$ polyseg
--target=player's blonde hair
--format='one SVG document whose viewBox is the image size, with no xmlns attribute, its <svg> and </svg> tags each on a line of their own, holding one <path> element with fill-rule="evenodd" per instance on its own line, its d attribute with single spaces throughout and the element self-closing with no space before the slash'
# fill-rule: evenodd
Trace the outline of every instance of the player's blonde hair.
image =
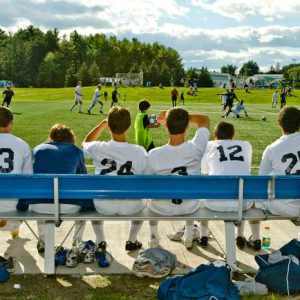
<svg viewBox="0 0 300 300">
<path fill-rule="evenodd" d="M 65 142 L 74 144 L 75 142 L 75 136 L 71 128 L 66 125 L 62 124 L 56 124 L 51 127 L 48 138 L 48 141 L 53 142 Z"/>
<path fill-rule="evenodd" d="M 131 120 L 129 111 L 126 108 L 118 106 L 114 106 L 109 110 L 108 117 L 108 125 L 112 133 L 117 134 L 123 134 L 129 128 L 131 124 Z"/>
<path fill-rule="evenodd" d="M 0 107 L 0 127 L 5 128 L 6 128 L 13 119 L 13 115 L 10 109 L 6 107 Z"/>
</svg>

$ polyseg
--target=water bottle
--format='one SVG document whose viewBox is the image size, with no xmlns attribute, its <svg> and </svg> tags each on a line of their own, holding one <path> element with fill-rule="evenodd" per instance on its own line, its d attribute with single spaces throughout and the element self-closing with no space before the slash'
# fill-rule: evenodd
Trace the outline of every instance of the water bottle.
<svg viewBox="0 0 300 300">
<path fill-rule="evenodd" d="M 262 248 L 266 249 L 270 248 L 271 241 L 270 230 L 270 226 L 264 226 L 264 230 L 262 240 Z"/>
</svg>

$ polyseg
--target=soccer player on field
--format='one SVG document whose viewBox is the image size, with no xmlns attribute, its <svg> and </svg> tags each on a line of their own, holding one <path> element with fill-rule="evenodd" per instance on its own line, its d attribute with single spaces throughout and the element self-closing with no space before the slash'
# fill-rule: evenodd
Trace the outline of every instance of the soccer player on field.
<svg viewBox="0 0 300 300">
<path fill-rule="evenodd" d="M 135 132 L 135 139 L 137 144 L 144 147 L 147 152 L 154 148 L 155 148 L 153 141 L 153 140 L 149 131 L 150 128 L 157 128 L 161 125 L 158 122 L 153 124 L 150 123 L 149 118 L 147 112 L 150 107 L 150 103 L 146 100 L 140 100 L 139 103 L 139 108 L 140 112 L 136 115 L 134 126 Z"/>
<path fill-rule="evenodd" d="M 98 84 L 97 89 L 94 90 L 94 96 L 92 100 L 92 104 L 89 108 L 88 111 L 89 115 L 91 110 L 97 103 L 100 103 L 100 108 L 99 113 L 103 114 L 103 110 L 102 112 L 103 107 L 103 103 L 100 98 L 101 94 L 102 96 L 101 89 L 101 84 Z"/>
<path fill-rule="evenodd" d="M 215 141 L 209 141 L 201 164 L 201 173 L 208 175 L 250 175 L 252 155 L 252 145 L 247 141 L 234 140 L 235 132 L 234 127 L 231 123 L 222 121 L 216 125 L 214 133 Z M 206 207 L 212 210 L 222 212 L 233 211 L 237 211 L 238 207 L 237 201 L 204 200 L 203 202 Z M 249 221 L 252 233 L 252 237 L 247 241 L 247 245 L 252 247 L 256 250 L 260 250 L 261 246 L 260 235 L 260 221 Z M 237 233 L 236 244 L 242 250 L 246 244 L 246 240 L 244 236 L 244 221 L 237 227 Z M 208 238 L 207 237 L 208 234 L 207 221 L 201 221 L 201 236 L 198 240 L 198 243 L 202 246 L 207 245 Z M 243 210 L 249 209 L 254 204 L 249 201 L 243 203 Z"/>
<path fill-rule="evenodd" d="M 209 117 L 201 114 L 189 114 L 184 108 L 172 108 L 166 112 L 162 112 L 158 115 L 157 119 L 159 123 L 164 124 L 169 134 L 169 139 L 166 145 L 151 150 L 148 155 L 147 174 L 169 175 L 193 175 L 200 174 L 200 168 L 202 157 L 204 154 L 210 134 L 209 129 Z M 198 209 L 200 203 L 199 199 L 185 200 L 180 199 L 160 200 L 153 199 L 149 201 L 149 208 L 156 213 L 166 215 L 181 215 L 193 213 Z M 186 248 L 190 249 L 193 245 L 193 228 L 194 221 L 186 221 L 185 233 L 182 240 Z M 157 247 L 159 244 L 158 221 L 150 221 L 150 247 Z M 197 128 L 193 139 L 188 141 L 185 138 L 189 125 L 195 125 Z"/>
<path fill-rule="evenodd" d="M 276 107 L 278 100 L 278 96 L 277 91 L 276 89 L 272 96 L 272 106 L 270 107 L 275 108 Z"/>
<path fill-rule="evenodd" d="M 143 174 L 145 171 L 147 154 L 145 149 L 141 146 L 130 144 L 126 141 L 126 133 L 131 124 L 130 112 L 125 108 L 115 106 L 109 110 L 108 118 L 102 121 L 87 135 L 82 143 L 85 155 L 92 159 L 95 167 L 95 174 L 114 176 L 119 175 L 124 175 Z M 100 213 L 108 215 L 128 215 L 136 213 L 144 208 L 145 204 L 145 200 L 138 200 L 102 199 L 94 199 L 94 203 L 96 210 Z M 140 231 L 142 225 L 142 221 L 132 221 L 128 240 L 124 248 L 128 251 L 137 250 L 143 246 L 137 239 L 138 232 Z M 101 221 L 102 231 L 102 242 L 98 245 L 105 253 L 106 245 L 103 229 L 103 221 Z M 102 134 L 106 129 L 110 131 L 111 140 L 107 142 L 102 140 Z M 97 140 L 100 137 L 102 141 Z"/>
<path fill-rule="evenodd" d="M 239 101 L 236 95 L 233 88 L 232 88 L 228 94 L 226 99 L 226 103 L 224 107 L 224 112 L 228 106 L 228 111 L 221 117 L 225 117 L 226 118 L 228 116 L 232 109 L 234 99 L 237 99 L 237 101 Z"/>
<path fill-rule="evenodd" d="M 15 136 L 11 133 L 14 125 L 13 120 L 13 115 L 9 108 L 4 107 L 0 107 L 0 173 L 5 174 L 32 174 L 32 160 L 31 151 L 29 146 L 26 142 Z M 16 207 L 19 199 L 8 199 L 5 201 L 2 199 L 0 207 L 0 212 L 16 211 Z M 18 229 L 20 222 L 18 221 L 3 221 L 2 224 L 2 230 L 14 231 Z"/>
<path fill-rule="evenodd" d="M 79 111 L 77 112 L 82 113 L 81 108 L 83 102 L 82 101 L 82 81 L 78 81 L 78 83 L 75 89 L 75 94 L 74 103 L 70 109 L 70 111 L 71 113 L 73 109 L 79 102 Z"/>
<path fill-rule="evenodd" d="M 34 161 L 33 166 L 34 173 L 41 174 L 86 174 L 87 172 L 84 161 L 83 151 L 75 146 L 75 136 L 70 127 L 62 124 L 56 124 L 51 127 L 48 138 L 48 141 L 36 146 L 33 150 Z M 82 200 L 68 200 L 60 199 L 60 209 L 61 213 L 75 213 L 79 211 L 81 207 L 92 206 L 91 200 L 87 199 Z M 47 199 L 35 204 L 31 204 L 32 211 L 45 214 L 53 213 L 54 209 L 53 199 Z M 44 252 L 45 231 L 44 227 L 45 221 L 37 221 L 37 224 L 39 239 L 37 246 L 38 252 Z M 73 242 L 73 246 L 80 242 L 81 242 L 85 225 L 85 222 L 80 221 L 76 221 Z M 97 226 L 99 221 L 92 221 L 92 225 L 96 234 L 96 238 L 98 241 Z"/>
<path fill-rule="evenodd" d="M 4 97 L 2 105 L 3 107 L 6 102 L 6 105 L 8 108 L 11 102 L 12 96 L 14 96 L 15 95 L 10 85 L 7 85 L 6 88 L 6 90 L 2 93 Z"/>
<path fill-rule="evenodd" d="M 221 112 L 225 110 L 227 101 L 227 97 L 228 97 L 230 92 L 229 89 L 226 89 L 226 92 L 220 94 L 216 94 L 221 97 L 222 103 L 221 102 L 222 106 Z"/>
<path fill-rule="evenodd" d="M 119 105 L 118 99 L 119 95 L 117 86 L 115 86 L 115 88 L 112 93 L 112 98 L 111 107 L 113 107 L 115 105 Z"/>
<path fill-rule="evenodd" d="M 299 131 L 300 125 L 300 109 L 290 106 L 284 108 L 279 114 L 279 118 L 278 123 L 281 130 L 282 136 L 274 142 L 266 147 L 263 154 L 261 164 L 260 163 L 259 175 L 300 175 L 300 135 Z M 297 217 L 299 217 L 299 199 L 293 200 L 278 200 L 266 203 L 266 202 L 261 203 L 262 207 L 259 208 L 268 209 L 272 214 L 279 215 L 287 215 Z"/>
<path fill-rule="evenodd" d="M 233 109 L 230 111 L 229 112 L 227 116 L 228 116 L 231 111 L 235 116 L 236 118 L 240 118 L 240 115 L 241 111 L 244 111 L 246 117 L 249 117 L 246 111 L 246 109 L 243 103 L 245 102 L 243 100 L 236 102 L 234 105 Z"/>
</svg>

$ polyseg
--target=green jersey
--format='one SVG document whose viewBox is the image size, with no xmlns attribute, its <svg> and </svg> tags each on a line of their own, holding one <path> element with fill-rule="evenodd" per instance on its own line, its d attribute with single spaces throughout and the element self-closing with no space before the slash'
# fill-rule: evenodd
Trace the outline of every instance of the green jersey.
<svg viewBox="0 0 300 300">
<path fill-rule="evenodd" d="M 150 129 L 145 126 L 144 125 L 144 118 L 146 117 L 148 118 L 147 114 L 142 112 L 139 112 L 136 117 L 134 126 L 135 132 L 135 139 L 137 144 L 144 147 L 147 150 L 150 145 L 152 141 L 152 138 L 150 134 L 149 130 Z M 148 124 L 150 124 L 149 122 L 148 120 Z"/>
</svg>

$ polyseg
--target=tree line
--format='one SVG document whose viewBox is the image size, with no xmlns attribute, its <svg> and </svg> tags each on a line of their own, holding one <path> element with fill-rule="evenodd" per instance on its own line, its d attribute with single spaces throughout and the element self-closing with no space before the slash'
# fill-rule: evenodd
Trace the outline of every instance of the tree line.
<svg viewBox="0 0 300 300">
<path fill-rule="evenodd" d="M 55 87 L 74 86 L 78 80 L 82 80 L 84 85 L 92 85 L 97 84 L 100 77 L 115 77 L 115 73 L 139 73 L 142 69 L 144 76 L 144 82 L 151 81 L 153 85 L 161 85 L 169 86 L 171 77 L 175 85 L 179 85 L 183 78 L 186 83 L 191 83 L 196 79 L 199 87 L 210 87 L 214 85 L 206 67 L 200 69 L 192 68 L 185 71 L 182 63 L 182 59 L 176 50 L 158 43 L 144 43 L 135 38 L 118 40 L 115 36 L 107 36 L 101 33 L 93 35 L 84 36 L 75 31 L 68 36 L 60 37 L 57 29 L 49 30 L 45 32 L 31 25 L 24 29 L 20 29 L 15 34 L 7 33 L 0 28 L 0 79 L 12 80 L 17 86 L 24 87 L 32 86 L 37 87 Z M 283 73 L 286 80 L 294 80 L 297 85 L 300 77 L 300 65 L 289 65 L 282 68 L 278 65 L 270 67 L 270 74 L 279 74 Z M 251 76 L 260 72 L 257 63 L 253 61 L 247 61 L 239 71 L 238 76 Z M 221 71 L 236 77 L 237 66 L 229 65 L 221 66 Z"/>
</svg>

